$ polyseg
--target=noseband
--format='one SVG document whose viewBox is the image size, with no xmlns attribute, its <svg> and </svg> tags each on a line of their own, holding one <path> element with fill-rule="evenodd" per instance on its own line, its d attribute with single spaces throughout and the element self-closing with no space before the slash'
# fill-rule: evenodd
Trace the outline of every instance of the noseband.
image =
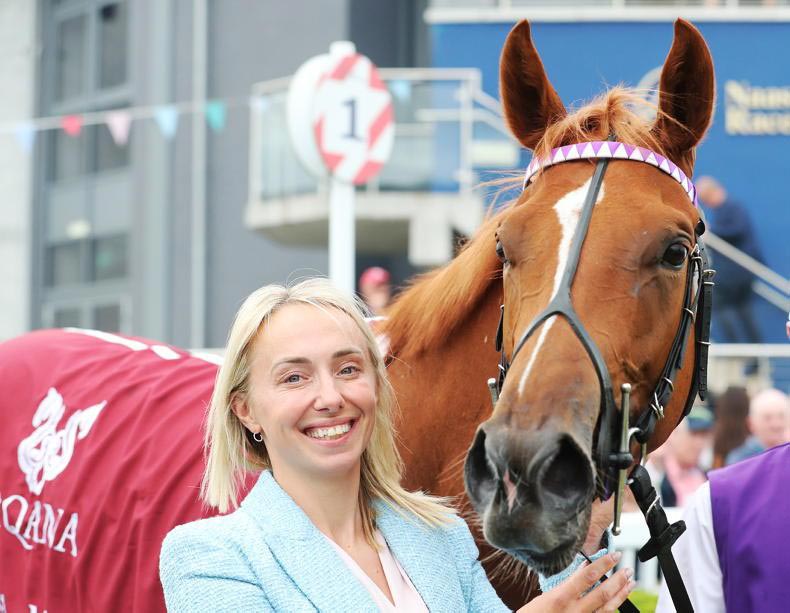
<svg viewBox="0 0 790 613">
<path fill-rule="evenodd" d="M 625 159 L 650 164 L 672 177 L 684 188 L 692 203 L 696 205 L 696 190 L 682 170 L 666 158 L 649 150 L 611 141 L 600 141 L 555 148 L 547 160 L 534 160 L 528 167 L 524 183 L 525 188 L 540 170 L 552 165 L 579 159 L 596 159 L 596 167 L 580 213 L 580 218 L 572 240 L 568 260 L 558 289 L 548 306 L 532 321 L 515 346 L 509 360 L 503 348 L 503 304 L 496 339 L 496 348 L 500 353 L 499 378 L 496 384 L 496 395 L 500 393 L 510 366 L 533 333 L 551 316 L 561 316 L 566 319 L 593 363 L 601 390 L 601 403 L 595 449 L 595 461 L 603 476 L 602 498 L 608 499 L 616 482 L 616 472 L 626 460 L 630 466 L 631 457 L 623 458 L 611 451 L 619 436 L 615 419 L 617 412 L 610 373 L 599 349 L 581 322 L 573 306 L 571 290 L 594 208 L 610 159 Z M 697 394 L 704 399 L 707 389 L 707 363 L 709 339 L 712 275 L 700 236 L 705 230 L 701 221 L 695 232 L 696 244 L 688 259 L 684 301 L 681 313 L 681 320 L 666 361 L 652 394 L 649 408 L 638 417 L 632 434 L 640 444 L 647 444 L 672 395 L 675 376 L 683 363 L 691 326 L 696 322 L 696 349 L 694 378 L 685 405 L 683 417 L 689 412 Z M 700 308 L 702 316 L 697 318 Z"/>
</svg>

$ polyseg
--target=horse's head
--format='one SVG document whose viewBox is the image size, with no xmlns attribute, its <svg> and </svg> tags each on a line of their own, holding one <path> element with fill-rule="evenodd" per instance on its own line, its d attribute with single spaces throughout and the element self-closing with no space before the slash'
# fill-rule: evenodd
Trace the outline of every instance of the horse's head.
<svg viewBox="0 0 790 613">
<path fill-rule="evenodd" d="M 605 405 L 603 371 L 616 391 L 625 382 L 632 384 L 631 413 L 633 421 L 648 410 L 677 334 L 694 270 L 690 263 L 700 226 L 700 214 L 693 204 L 693 188 L 654 165 L 611 157 L 596 191 L 594 175 L 603 170 L 598 160 L 580 159 L 544 167 L 532 180 L 517 203 L 502 215 L 496 237 L 498 254 L 503 263 L 504 307 L 502 342 L 510 367 L 492 417 L 481 425 L 467 457 L 466 476 L 470 498 L 482 518 L 485 536 L 491 543 L 518 556 L 543 573 L 557 571 L 569 562 L 586 535 L 596 484 L 596 441 L 600 433 L 601 407 Z M 657 118 L 649 123 L 630 110 L 633 100 L 624 90 L 613 90 L 594 103 L 569 116 L 547 77 L 525 21 L 516 26 L 507 39 L 501 61 L 501 93 L 507 122 L 518 140 L 543 160 L 557 147 L 592 141 L 621 141 L 671 160 L 690 178 L 694 160 L 694 149 L 706 131 L 712 115 L 714 88 L 712 60 L 703 38 L 691 24 L 678 19 L 673 44 L 662 70 Z M 695 354 L 693 329 L 673 381 L 674 392 L 648 443 L 652 449 L 662 443 L 679 420 L 693 384 Z M 540 316 L 550 304 L 574 313 L 579 330 L 574 330 L 567 315 Z M 593 211 L 585 237 L 574 239 L 582 211 L 585 207 Z M 575 274 L 562 290 L 578 243 L 581 250 Z"/>
</svg>

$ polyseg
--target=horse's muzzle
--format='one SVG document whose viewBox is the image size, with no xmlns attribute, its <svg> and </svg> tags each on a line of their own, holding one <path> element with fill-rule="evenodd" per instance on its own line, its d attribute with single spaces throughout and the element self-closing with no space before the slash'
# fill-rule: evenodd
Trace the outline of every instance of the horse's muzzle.
<svg viewBox="0 0 790 613">
<path fill-rule="evenodd" d="M 517 430 L 489 421 L 481 426 L 467 455 L 465 467 L 465 481 L 470 500 L 483 521 L 484 535 L 491 544 L 528 560 L 539 569 L 553 567 L 556 557 L 565 558 L 584 538 L 589 518 L 589 507 L 594 491 L 594 472 L 591 460 L 570 435 L 546 429 L 530 432 Z"/>
</svg>

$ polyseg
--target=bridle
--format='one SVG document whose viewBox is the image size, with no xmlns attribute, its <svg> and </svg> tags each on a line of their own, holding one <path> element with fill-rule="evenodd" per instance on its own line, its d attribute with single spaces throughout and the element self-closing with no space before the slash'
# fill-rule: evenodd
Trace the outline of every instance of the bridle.
<svg viewBox="0 0 790 613">
<path fill-rule="evenodd" d="M 495 402 L 500 394 L 510 366 L 533 333 L 552 316 L 564 317 L 589 356 L 595 369 L 601 391 L 601 405 L 594 438 L 594 458 L 599 474 L 599 496 L 604 500 L 616 493 L 615 534 L 619 533 L 619 518 L 626 473 L 634 462 L 629 443 L 633 437 L 642 447 L 642 461 L 646 453 L 646 446 L 673 393 L 675 377 L 683 364 L 691 327 L 695 327 L 695 362 L 693 376 L 681 419 L 688 414 L 697 395 L 704 400 L 707 392 L 707 369 L 712 293 L 714 271 L 710 269 L 701 236 L 705 229 L 702 219 L 695 230 L 695 244 L 687 259 L 684 299 L 680 322 L 663 368 L 650 397 L 650 405 L 638 416 L 634 427 L 629 427 L 630 384 L 621 385 L 621 418 L 618 422 L 611 376 L 599 349 L 580 320 L 573 306 L 571 290 L 592 215 L 608 164 L 613 159 L 630 160 L 650 164 L 675 179 L 685 190 L 693 205 L 697 205 L 696 189 L 680 168 L 663 156 L 650 150 L 609 140 L 575 144 L 552 150 L 551 155 L 544 160 L 536 159 L 528 166 L 524 184 L 525 188 L 541 169 L 564 162 L 581 159 L 596 160 L 596 165 L 581 211 L 559 287 L 547 307 L 535 317 L 517 342 L 509 360 L 503 348 L 504 303 L 500 309 L 500 318 L 496 336 L 496 350 L 500 352 L 499 377 L 488 381 Z M 654 537 L 642 550 L 655 549 L 663 568 L 669 548 L 686 526 L 676 524 L 669 526 L 648 477 L 646 490 L 640 494 L 645 504 L 643 510 Z M 631 474 L 629 484 L 636 495 L 643 478 L 638 465 Z M 686 603 L 675 601 L 679 610 L 690 610 L 690 602 L 680 581 Z M 660 513 L 665 519 L 650 519 Z M 673 571 L 664 569 L 668 579 Z M 653 534 L 653 527 L 661 534 Z"/>
<path fill-rule="evenodd" d="M 571 297 L 571 289 L 594 208 L 608 164 L 620 147 L 625 148 L 625 144 L 609 141 L 572 145 L 579 152 L 587 150 L 593 152 L 585 157 L 562 155 L 569 147 L 556 148 L 552 153 L 553 162 L 532 163 L 528 168 L 525 186 L 533 179 L 538 169 L 577 159 L 597 159 L 596 167 L 580 213 L 580 218 L 572 241 L 568 258 L 558 289 L 548 306 L 535 317 L 514 347 L 512 355 L 509 360 L 503 348 L 504 304 L 502 308 L 496 338 L 496 348 L 500 353 L 499 377 L 495 390 L 500 393 L 511 364 L 534 332 L 551 316 L 561 316 L 566 319 L 592 361 L 601 387 L 601 408 L 597 430 L 595 460 L 604 477 L 602 496 L 605 500 L 611 495 L 614 479 L 610 469 L 619 466 L 619 458 L 612 457 L 612 441 L 617 439 L 618 431 L 614 422 L 617 411 L 610 374 L 598 347 L 584 327 L 574 309 Z M 649 409 L 640 415 L 634 427 L 633 437 L 643 446 L 649 440 L 674 391 L 674 380 L 683 363 L 692 325 L 696 324 L 696 350 L 694 376 L 684 408 L 683 417 L 689 412 L 698 393 L 704 400 L 707 390 L 707 363 L 709 339 L 712 275 L 700 236 L 705 231 L 702 220 L 695 230 L 695 245 L 688 258 L 684 300 L 680 323 L 662 371 L 652 393 Z M 640 151 L 643 164 L 648 157 L 667 162 L 665 171 L 683 185 L 691 186 L 686 191 L 695 205 L 695 189 L 679 168 L 658 154 L 645 149 L 630 146 L 631 150 Z M 607 147 L 605 156 L 601 145 Z M 702 317 L 696 317 L 701 310 Z"/>
</svg>

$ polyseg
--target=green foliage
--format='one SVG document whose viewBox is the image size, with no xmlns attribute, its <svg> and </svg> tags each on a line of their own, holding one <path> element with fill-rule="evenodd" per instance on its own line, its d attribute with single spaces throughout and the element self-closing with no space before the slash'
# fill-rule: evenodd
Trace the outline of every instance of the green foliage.
<svg viewBox="0 0 790 613">
<path fill-rule="evenodd" d="M 638 589 L 635 589 L 629 596 L 629 598 L 634 605 L 638 608 L 641 613 L 655 613 L 658 598 L 657 594 Z"/>
</svg>

